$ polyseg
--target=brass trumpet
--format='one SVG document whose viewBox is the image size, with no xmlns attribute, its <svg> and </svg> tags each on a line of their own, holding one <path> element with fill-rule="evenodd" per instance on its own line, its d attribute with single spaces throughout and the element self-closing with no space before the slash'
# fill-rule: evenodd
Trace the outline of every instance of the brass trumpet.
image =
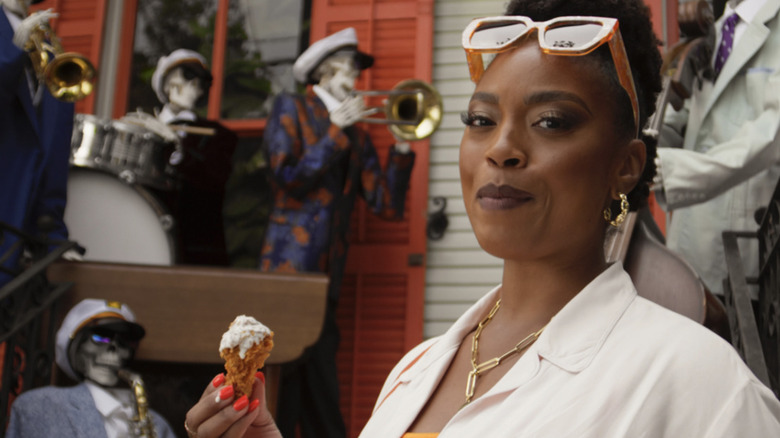
<svg viewBox="0 0 780 438">
<path fill-rule="evenodd" d="M 383 107 L 369 107 L 360 122 L 387 124 L 390 131 L 399 139 L 408 141 L 424 139 L 433 134 L 440 125 L 443 113 L 441 96 L 433 86 L 421 80 L 409 79 L 400 82 L 394 86 L 392 90 L 383 90 L 355 91 L 356 94 L 367 96 L 388 96 Z M 383 111 L 385 118 L 367 117 Z"/>
<path fill-rule="evenodd" d="M 60 40 L 48 24 L 42 24 L 33 30 L 25 47 L 29 54 L 38 79 L 45 84 L 54 97 L 65 102 L 74 102 L 87 96 L 93 91 L 96 74 L 96 70 L 88 59 L 82 55 L 71 52 L 64 52 Z M 23 10 L 27 11 L 27 7 L 23 0 L 19 0 Z"/>
</svg>

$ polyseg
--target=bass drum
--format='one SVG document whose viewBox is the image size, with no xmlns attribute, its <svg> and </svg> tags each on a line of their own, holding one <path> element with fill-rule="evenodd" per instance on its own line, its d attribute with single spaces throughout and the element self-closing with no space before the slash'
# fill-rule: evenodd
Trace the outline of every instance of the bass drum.
<svg viewBox="0 0 780 438">
<path fill-rule="evenodd" d="M 114 175 L 98 170 L 76 167 L 71 167 L 68 179 L 66 208 L 64 217 L 71 239 L 87 249 L 83 259 L 89 261 L 157 265 L 173 265 L 176 261 L 175 241 L 171 232 L 173 225 L 173 218 L 154 196 L 141 186 L 124 183 Z"/>
</svg>

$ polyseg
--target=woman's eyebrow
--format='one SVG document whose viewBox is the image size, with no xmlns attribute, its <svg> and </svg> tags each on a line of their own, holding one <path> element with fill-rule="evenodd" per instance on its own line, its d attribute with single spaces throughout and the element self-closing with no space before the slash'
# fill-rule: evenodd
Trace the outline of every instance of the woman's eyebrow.
<svg viewBox="0 0 780 438">
<path fill-rule="evenodd" d="M 593 114 L 585 101 L 576 94 L 568 92 L 551 90 L 552 91 L 544 91 L 532 93 L 524 98 L 524 104 L 529 105 L 559 101 L 570 101 L 582 106 L 589 114 Z"/>
<path fill-rule="evenodd" d="M 499 100 L 498 96 L 492 93 L 482 92 L 476 92 L 470 97 L 470 102 L 474 101 L 478 101 L 491 104 L 498 104 Z"/>
</svg>

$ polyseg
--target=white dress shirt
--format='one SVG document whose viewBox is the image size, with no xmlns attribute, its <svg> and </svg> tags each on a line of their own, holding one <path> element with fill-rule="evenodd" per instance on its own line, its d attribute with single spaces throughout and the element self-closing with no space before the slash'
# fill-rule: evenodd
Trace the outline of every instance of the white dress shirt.
<svg viewBox="0 0 780 438">
<path fill-rule="evenodd" d="M 119 388 L 108 389 L 95 384 L 89 381 L 84 381 L 93 398 L 97 409 L 104 419 L 104 423 L 106 430 L 107 438 L 124 438 L 130 436 L 130 423 L 135 413 L 133 395 L 129 389 Z"/>
<path fill-rule="evenodd" d="M 748 26 L 748 23 L 752 22 L 756 15 L 766 2 L 766 0 L 742 0 L 736 6 L 732 6 L 731 2 L 727 2 L 722 16 L 727 17 L 736 12 L 740 18 L 735 26 L 733 40 L 733 47 L 737 45 Z M 714 47 L 719 47 L 722 36 L 722 29 L 718 28 L 716 31 L 716 41 Z M 716 53 L 713 53 L 713 64 L 715 57 Z"/>
<path fill-rule="evenodd" d="M 455 414 L 440 433 L 438 438 L 487 437 L 579 438 L 638 437 L 780 437 L 780 403 L 771 391 L 756 379 L 730 344 L 699 324 L 638 296 L 629 276 L 624 272 L 621 263 L 616 263 L 589 284 L 554 316 L 541 336 L 491 389 Z M 498 298 L 499 286 L 473 305 L 444 335 L 425 342 L 408 353 L 389 375 L 361 437 L 399 437 L 406 432 L 433 393 L 463 340 L 489 311 Z"/>
<path fill-rule="evenodd" d="M 190 110 L 182 110 L 178 112 L 171 110 L 169 105 L 166 104 L 157 116 L 157 119 L 166 124 L 170 124 L 177 120 L 182 121 L 195 121 L 197 118 L 196 114 Z"/>
</svg>

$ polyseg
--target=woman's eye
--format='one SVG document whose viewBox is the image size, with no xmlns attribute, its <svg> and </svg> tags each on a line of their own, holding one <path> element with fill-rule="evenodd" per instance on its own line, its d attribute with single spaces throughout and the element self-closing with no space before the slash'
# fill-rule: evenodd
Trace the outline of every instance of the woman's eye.
<svg viewBox="0 0 780 438">
<path fill-rule="evenodd" d="M 543 129 L 554 130 L 567 130 L 573 128 L 573 123 L 569 119 L 557 114 L 545 114 L 541 116 L 537 121 L 533 123 L 533 126 L 538 127 Z"/>
<path fill-rule="evenodd" d="M 472 112 L 462 112 L 461 115 L 461 120 L 463 124 L 469 127 L 482 127 L 496 124 L 491 120 L 484 116 L 478 115 Z"/>
</svg>

